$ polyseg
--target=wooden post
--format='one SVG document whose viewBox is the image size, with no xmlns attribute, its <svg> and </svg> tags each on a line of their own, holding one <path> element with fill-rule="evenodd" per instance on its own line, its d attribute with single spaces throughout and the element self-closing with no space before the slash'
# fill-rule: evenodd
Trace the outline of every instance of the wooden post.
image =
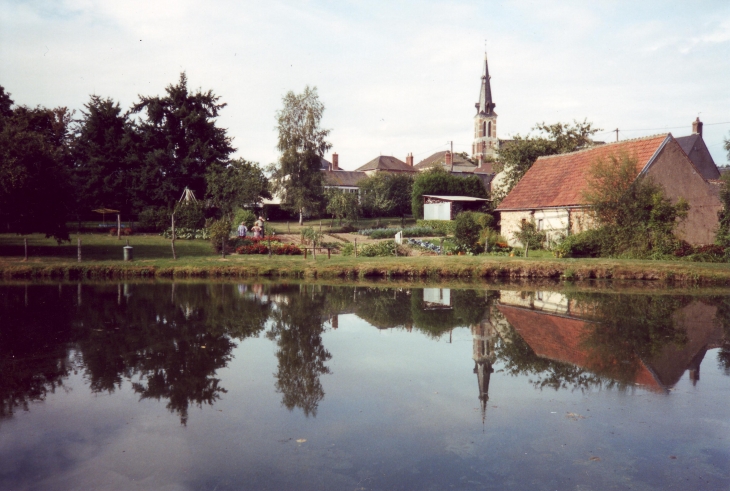
<svg viewBox="0 0 730 491">
<path fill-rule="evenodd" d="M 80 238 L 78 238 L 77 241 L 77 262 L 81 262 L 82 258 L 81 246 L 82 242 Z"/>
<path fill-rule="evenodd" d="M 528 257 L 529 247 L 529 243 L 528 241 L 525 245 L 525 252 L 524 257 L 526 258 Z"/>
<path fill-rule="evenodd" d="M 319 231 L 320 235 L 322 232 L 322 222 L 320 219 L 320 224 Z"/>
<path fill-rule="evenodd" d="M 328 259 L 332 258 L 331 257 L 330 255 L 331 253 L 331 249 L 329 248 L 327 248 Z"/>
<path fill-rule="evenodd" d="M 226 241 L 225 237 L 223 238 L 222 239 L 222 258 L 226 259 L 225 258 L 226 253 L 225 248 L 225 241 Z"/>
<path fill-rule="evenodd" d="M 397 247 L 398 245 L 399 244 L 395 243 L 394 254 L 395 252 L 395 257 L 398 257 L 398 251 Z"/>
<path fill-rule="evenodd" d="M 443 255 L 443 245 L 444 239 L 442 238 L 441 237 L 440 242 L 439 255 Z"/>
<path fill-rule="evenodd" d="M 174 212 L 171 216 L 171 245 L 173 257 L 173 260 L 176 260 L 175 241 L 175 229 Z"/>
<path fill-rule="evenodd" d="M 271 258 L 272 254 L 271 244 L 271 240 L 269 238 L 268 243 L 268 257 Z"/>
<path fill-rule="evenodd" d="M 355 237 L 354 242 L 354 256 L 357 257 L 357 240 Z"/>
<path fill-rule="evenodd" d="M 313 258 L 316 262 L 316 245 L 315 241 L 313 241 L 313 244 L 312 251 Z"/>
<path fill-rule="evenodd" d="M 24 261 L 27 262 L 28 260 L 28 242 L 27 238 L 24 238 Z"/>
<path fill-rule="evenodd" d="M 287 221 L 287 233 L 290 233 L 290 223 L 291 222 Z"/>
<path fill-rule="evenodd" d="M 118 240 L 121 240 L 121 223 L 120 214 L 117 214 L 117 236 Z"/>
<path fill-rule="evenodd" d="M 303 248 L 304 252 L 304 258 L 306 261 L 307 257 L 307 248 L 305 247 Z"/>
</svg>

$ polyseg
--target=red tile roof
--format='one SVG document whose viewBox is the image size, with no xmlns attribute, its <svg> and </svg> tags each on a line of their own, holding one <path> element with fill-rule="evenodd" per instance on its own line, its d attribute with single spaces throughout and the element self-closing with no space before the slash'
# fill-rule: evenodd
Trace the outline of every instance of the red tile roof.
<svg viewBox="0 0 730 491">
<path fill-rule="evenodd" d="M 499 205 L 497 211 L 573 206 L 586 204 L 583 195 L 587 188 L 590 170 L 595 161 L 614 155 L 618 156 L 624 153 L 637 159 L 637 176 L 655 154 L 669 135 L 665 134 L 640 139 L 630 140 L 604 145 L 569 153 L 538 158 L 531 168 Z"/>
</svg>

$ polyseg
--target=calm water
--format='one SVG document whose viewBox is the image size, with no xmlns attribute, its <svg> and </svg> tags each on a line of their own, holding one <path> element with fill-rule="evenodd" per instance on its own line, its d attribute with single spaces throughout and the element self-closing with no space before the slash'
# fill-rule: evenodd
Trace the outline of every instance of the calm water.
<svg viewBox="0 0 730 491">
<path fill-rule="evenodd" d="M 497 490 L 730 489 L 730 297 L 711 295 L 580 293 L 516 290 L 422 289 L 202 283 L 164 284 L 0 285 L 0 490 L 320 490 Z"/>
</svg>

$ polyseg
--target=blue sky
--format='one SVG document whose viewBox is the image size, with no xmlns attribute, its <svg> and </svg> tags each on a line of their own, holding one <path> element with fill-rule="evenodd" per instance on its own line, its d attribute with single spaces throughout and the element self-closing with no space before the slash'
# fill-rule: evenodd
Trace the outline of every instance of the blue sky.
<svg viewBox="0 0 730 491">
<path fill-rule="evenodd" d="M 614 140 L 617 126 L 623 139 L 670 131 L 677 136 L 687 135 L 696 116 L 705 121 L 704 138 L 719 166 L 728 161 L 721 144 L 730 131 L 730 2 L 687 1 L 597 2 L 321 1 L 281 2 L 131 0 L 106 2 L 87 0 L 25 1 L 0 0 L 0 82 L 19 104 L 81 108 L 92 93 L 117 99 L 125 109 L 141 95 L 159 94 L 185 70 L 193 87 L 213 90 L 228 104 L 219 120 L 233 138 L 239 156 L 265 164 L 277 160 L 275 113 L 281 106 L 281 97 L 289 90 L 300 92 L 306 84 L 317 86 L 326 110 L 322 125 L 332 130 L 330 139 L 344 169 L 353 169 L 381 154 L 404 158 L 411 151 L 417 161 L 454 142 L 455 151 L 470 151 L 485 39 L 487 43 L 500 139 L 529 132 L 536 123 L 587 119 L 607 132 L 597 139 Z"/>
</svg>

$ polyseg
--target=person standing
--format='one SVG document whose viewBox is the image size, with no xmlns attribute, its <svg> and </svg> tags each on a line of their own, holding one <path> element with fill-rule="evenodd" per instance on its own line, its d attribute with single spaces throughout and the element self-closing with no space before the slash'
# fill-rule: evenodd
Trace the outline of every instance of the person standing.
<svg viewBox="0 0 730 491">
<path fill-rule="evenodd" d="M 247 235 L 248 230 L 245 224 L 245 222 L 241 222 L 241 223 L 238 228 L 238 237 L 241 238 L 245 238 Z"/>
</svg>

